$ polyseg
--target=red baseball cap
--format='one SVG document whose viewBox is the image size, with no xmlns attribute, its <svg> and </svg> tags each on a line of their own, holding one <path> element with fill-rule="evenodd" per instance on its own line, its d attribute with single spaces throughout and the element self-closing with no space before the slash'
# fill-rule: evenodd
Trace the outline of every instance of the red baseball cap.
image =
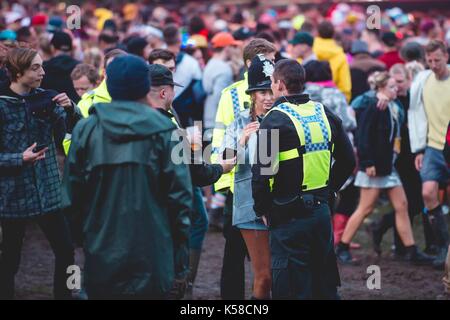
<svg viewBox="0 0 450 320">
<path fill-rule="evenodd" d="M 33 16 L 31 20 L 31 25 L 34 26 L 43 26 L 47 25 L 48 20 L 48 16 L 44 14 L 38 14 L 34 16 Z"/>
<path fill-rule="evenodd" d="M 211 41 L 213 48 L 221 48 L 229 46 L 237 46 L 242 44 L 242 41 L 235 40 L 231 33 L 225 32 L 218 32 L 211 40 Z"/>
</svg>

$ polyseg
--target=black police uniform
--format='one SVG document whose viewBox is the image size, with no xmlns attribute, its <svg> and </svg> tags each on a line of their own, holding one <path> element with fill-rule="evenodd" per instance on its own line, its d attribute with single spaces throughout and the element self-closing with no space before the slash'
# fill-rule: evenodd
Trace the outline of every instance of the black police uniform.
<svg viewBox="0 0 450 320">
<path fill-rule="evenodd" d="M 280 162 L 276 175 L 261 174 L 261 169 L 270 169 L 271 164 L 265 164 L 258 158 L 253 168 L 252 188 L 256 214 L 260 216 L 265 215 L 270 219 L 270 240 L 272 259 L 272 298 L 277 299 L 338 299 L 337 288 L 340 282 L 334 250 L 330 211 L 328 203 L 329 196 L 338 191 L 355 168 L 355 160 L 352 147 L 339 118 L 325 107 L 325 111 L 331 130 L 331 141 L 334 146 L 332 156 L 335 161 L 331 168 L 328 186 L 308 192 L 302 192 L 299 181 L 303 181 L 303 156 L 287 161 Z M 267 142 L 258 137 L 258 150 L 264 142 L 265 150 L 271 150 L 271 129 L 279 129 L 279 151 L 290 150 L 301 146 L 295 126 L 287 115 L 277 110 L 272 110 L 261 123 L 260 131 L 267 131 Z M 275 102 L 274 107 L 285 102 L 297 105 L 309 102 L 309 95 L 299 94 L 280 98 Z M 268 180 L 275 177 L 272 191 Z"/>
</svg>

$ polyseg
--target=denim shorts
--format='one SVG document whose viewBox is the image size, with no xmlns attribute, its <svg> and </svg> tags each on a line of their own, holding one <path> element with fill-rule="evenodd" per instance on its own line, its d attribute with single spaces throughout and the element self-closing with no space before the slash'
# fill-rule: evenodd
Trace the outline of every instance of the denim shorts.
<svg viewBox="0 0 450 320">
<path fill-rule="evenodd" d="M 436 148 L 426 147 L 423 159 L 423 164 L 420 173 L 421 178 L 423 182 L 430 181 L 435 181 L 441 184 L 446 184 L 450 177 L 450 171 L 448 167 L 444 158 L 443 151 L 435 149 Z"/>
<path fill-rule="evenodd" d="M 263 218 L 257 218 L 256 220 L 248 222 L 237 224 L 236 227 L 240 229 L 253 230 L 258 230 L 263 231 L 268 230 L 268 228 L 264 223 L 262 219 Z"/>
</svg>

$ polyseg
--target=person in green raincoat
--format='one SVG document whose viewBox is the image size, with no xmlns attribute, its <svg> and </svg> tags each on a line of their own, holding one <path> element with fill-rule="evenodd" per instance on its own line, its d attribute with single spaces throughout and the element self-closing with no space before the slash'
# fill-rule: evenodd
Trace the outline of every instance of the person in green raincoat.
<svg viewBox="0 0 450 320">
<path fill-rule="evenodd" d="M 142 59 L 130 55 L 115 58 L 108 66 L 106 83 L 113 102 L 107 104 L 100 103 L 93 106 L 89 117 L 78 122 L 73 132 L 72 143 L 66 163 L 63 185 L 63 204 L 70 216 L 81 221 L 83 249 L 85 254 L 84 285 L 89 299 L 161 299 L 182 297 L 185 280 L 188 273 L 188 243 L 192 202 L 192 189 L 189 171 L 185 164 L 175 165 L 171 158 L 172 149 L 178 141 L 170 141 L 175 124 L 144 103 L 150 87 L 147 64 Z"/>
</svg>

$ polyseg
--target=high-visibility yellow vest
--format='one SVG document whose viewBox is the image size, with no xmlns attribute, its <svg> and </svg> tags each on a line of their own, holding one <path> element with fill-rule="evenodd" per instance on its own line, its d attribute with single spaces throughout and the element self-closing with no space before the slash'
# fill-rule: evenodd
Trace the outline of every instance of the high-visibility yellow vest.
<svg viewBox="0 0 450 320">
<path fill-rule="evenodd" d="M 168 111 L 172 116 L 170 120 L 176 125 L 177 129 L 181 129 L 181 125 L 180 125 L 176 116 L 174 115 L 176 114 L 174 110 L 171 107 Z"/>
<path fill-rule="evenodd" d="M 110 103 L 112 99 L 111 98 L 107 89 L 106 80 L 103 80 L 100 85 L 96 88 L 86 93 L 82 96 L 80 101 L 78 102 L 77 107 L 81 115 L 86 119 L 89 115 L 89 111 L 92 106 L 97 103 Z M 71 135 L 67 134 L 63 141 L 63 148 L 66 155 L 68 155 L 69 150 L 71 142 Z"/>
<path fill-rule="evenodd" d="M 218 163 L 219 157 L 223 156 L 219 154 L 219 150 L 222 144 L 226 128 L 228 126 L 237 118 L 241 111 L 245 110 L 245 104 L 250 105 L 250 96 L 245 92 L 248 88 L 247 72 L 245 72 L 243 80 L 234 83 L 222 91 L 216 115 L 216 122 L 213 131 L 211 157 L 211 163 Z M 228 188 L 233 192 L 234 186 L 234 168 L 230 173 L 224 174 L 221 177 L 214 185 L 216 191 L 222 190 Z"/>
<path fill-rule="evenodd" d="M 322 188 L 328 186 L 331 164 L 331 154 L 333 146 L 331 140 L 332 135 L 330 126 L 323 107 L 320 103 L 311 101 L 304 104 L 298 105 L 287 103 L 283 103 L 272 108 L 268 114 L 276 110 L 287 115 L 295 126 L 300 142 L 300 147 L 293 149 L 279 152 L 277 157 L 274 162 L 273 167 L 275 171 L 281 162 L 287 161 L 301 157 L 303 158 L 303 181 L 299 182 L 301 186 L 301 191 L 309 191 Z M 272 177 L 270 183 L 272 189 L 273 181 Z"/>
<path fill-rule="evenodd" d="M 84 94 L 81 99 L 77 105 L 83 117 L 86 118 L 89 116 L 89 110 L 94 104 L 99 103 L 110 103 L 112 99 L 111 98 L 107 89 L 106 80 L 103 80 L 100 85 L 96 88 Z"/>
</svg>

